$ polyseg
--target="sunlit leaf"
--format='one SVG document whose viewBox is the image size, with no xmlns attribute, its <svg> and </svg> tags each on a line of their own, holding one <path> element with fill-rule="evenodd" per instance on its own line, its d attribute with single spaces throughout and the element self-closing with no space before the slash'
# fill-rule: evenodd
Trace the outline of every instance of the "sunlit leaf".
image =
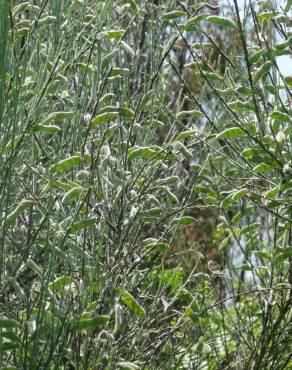
<svg viewBox="0 0 292 370">
<path fill-rule="evenodd" d="M 124 291 L 121 298 L 122 302 L 133 312 L 139 316 L 144 318 L 146 315 L 146 313 L 144 309 L 143 308 L 129 292 L 125 291 Z"/>
<path fill-rule="evenodd" d="M 215 24 L 215 25 L 219 25 L 223 27 L 236 29 L 236 25 L 234 22 L 227 18 L 214 15 L 210 15 L 212 16 L 208 16 L 207 19 L 209 22 Z"/>
<path fill-rule="evenodd" d="M 216 136 L 218 140 L 219 139 L 234 138 L 245 136 L 247 135 L 241 128 L 237 127 L 232 127 L 223 131 Z"/>
</svg>

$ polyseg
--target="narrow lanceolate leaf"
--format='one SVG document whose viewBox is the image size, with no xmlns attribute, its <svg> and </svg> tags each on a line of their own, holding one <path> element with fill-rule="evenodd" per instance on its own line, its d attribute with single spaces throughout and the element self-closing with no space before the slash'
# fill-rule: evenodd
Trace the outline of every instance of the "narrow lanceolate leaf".
<svg viewBox="0 0 292 370">
<path fill-rule="evenodd" d="M 109 39 L 118 39 L 122 37 L 125 32 L 125 30 L 111 30 L 106 32 L 106 38 Z"/>
<path fill-rule="evenodd" d="M 19 343 L 11 342 L 2 342 L 4 343 L 0 343 L 0 353 L 3 352 L 17 350 L 15 349 L 19 348 Z"/>
<path fill-rule="evenodd" d="M 275 167 L 267 163 L 260 163 L 260 164 L 254 167 L 253 170 L 253 171 L 261 173 L 275 168 Z"/>
<path fill-rule="evenodd" d="M 61 130 L 60 127 L 59 127 L 55 125 L 46 125 L 40 124 L 36 126 L 31 130 L 34 132 L 42 132 L 50 134 L 53 134 L 57 133 Z"/>
<path fill-rule="evenodd" d="M 222 202 L 222 207 L 227 207 L 231 205 L 242 198 L 247 194 L 247 189 L 239 189 L 241 190 L 234 191 L 227 196 Z"/>
<path fill-rule="evenodd" d="M 179 18 L 187 14 L 183 11 L 178 10 L 174 10 L 174 11 L 169 12 L 163 15 L 161 18 L 165 20 L 171 20 Z"/>
<path fill-rule="evenodd" d="M 195 130 L 191 130 L 187 131 L 184 131 L 177 136 L 176 141 L 182 141 L 189 137 L 196 136 L 198 135 L 198 132 Z"/>
<path fill-rule="evenodd" d="M 43 273 L 42 267 L 41 269 L 33 260 L 29 259 L 28 259 L 26 263 L 27 267 L 28 267 L 33 271 L 40 277 L 42 277 Z"/>
<path fill-rule="evenodd" d="M 188 225 L 192 224 L 196 222 L 196 219 L 194 217 L 190 216 L 184 216 L 180 218 L 174 218 L 171 223 L 174 224 Z"/>
<path fill-rule="evenodd" d="M 266 50 L 267 49 L 262 49 L 255 51 L 250 57 L 250 64 L 254 64 L 258 62 L 262 57 Z"/>
<path fill-rule="evenodd" d="M 126 291 L 124 291 L 121 298 L 123 303 L 133 312 L 139 316 L 141 317 L 145 317 L 146 315 L 145 311 L 141 305 L 140 305 L 130 293 Z"/>
<path fill-rule="evenodd" d="M 90 123 L 91 126 L 95 126 L 100 125 L 114 119 L 118 116 L 118 113 L 116 112 L 108 112 L 100 114 L 93 119 Z"/>
<path fill-rule="evenodd" d="M 92 318 L 82 319 L 80 321 L 76 322 L 74 326 L 76 330 L 90 330 L 100 326 L 104 326 L 110 319 L 110 317 L 106 315 L 99 315 Z"/>
<path fill-rule="evenodd" d="M 240 128 L 236 127 L 232 127 L 230 128 L 229 128 L 220 133 L 216 136 L 217 138 L 218 139 L 233 138 L 245 136 L 248 135 Z"/>
<path fill-rule="evenodd" d="M 107 106 L 101 109 L 102 114 L 103 113 L 117 113 L 122 117 L 126 119 L 130 119 L 133 118 L 134 114 L 133 110 L 132 110 L 129 108 L 125 107 Z"/>
<path fill-rule="evenodd" d="M 184 156 L 184 158 L 189 160 L 192 159 L 193 156 L 191 152 L 186 148 L 184 144 L 178 141 L 177 141 L 173 143 L 173 147 Z"/>
<path fill-rule="evenodd" d="M 201 21 L 207 18 L 208 15 L 206 14 L 201 14 L 189 19 L 186 23 L 184 27 L 186 31 L 190 31 L 194 30 L 195 25 Z"/>
<path fill-rule="evenodd" d="M 272 119 L 284 122 L 288 122 L 286 123 L 292 122 L 292 117 L 291 117 L 287 114 L 283 112 L 278 111 L 274 111 L 271 115 L 271 117 Z"/>
<path fill-rule="evenodd" d="M 127 0 L 126 3 L 130 4 L 130 7 L 133 13 L 137 13 L 139 9 L 139 8 L 135 0 Z"/>
<path fill-rule="evenodd" d="M 148 218 L 157 217 L 159 216 L 161 212 L 161 208 L 157 207 L 156 207 L 140 212 L 140 216 L 143 218 Z"/>
<path fill-rule="evenodd" d="M 83 189 L 82 187 L 74 187 L 65 194 L 62 199 L 62 203 L 68 205 L 66 204 L 70 204 L 73 201 L 78 198 L 83 194 L 84 194 Z"/>
<path fill-rule="evenodd" d="M 178 179 L 178 176 L 170 176 L 162 179 L 160 179 L 156 181 L 156 185 L 160 186 L 161 185 L 167 185 L 176 183 Z"/>
<path fill-rule="evenodd" d="M 46 25 L 53 24 L 56 20 L 57 18 L 54 16 L 46 16 L 44 17 L 39 19 L 37 23 L 37 25 Z"/>
<path fill-rule="evenodd" d="M 118 52 L 117 48 L 116 50 L 115 48 L 113 51 L 106 55 L 104 57 L 101 62 L 101 68 L 103 69 L 107 67 L 112 60 L 116 55 Z"/>
<path fill-rule="evenodd" d="M 118 362 L 115 366 L 123 369 L 132 370 L 138 370 L 141 368 L 138 365 L 132 362 L 131 362 L 121 361 L 123 362 Z"/>
<path fill-rule="evenodd" d="M 275 187 L 270 190 L 266 191 L 264 194 L 264 198 L 268 199 L 272 199 L 276 197 L 277 196 L 280 189 L 280 186 L 279 185 Z"/>
<path fill-rule="evenodd" d="M 247 189 L 241 189 L 233 193 L 232 197 L 232 201 L 236 201 L 244 197 L 247 193 Z"/>
<path fill-rule="evenodd" d="M 253 89 L 250 88 L 245 86 L 241 86 L 237 88 L 236 91 L 237 92 L 243 95 L 247 95 L 248 96 L 253 94 Z"/>
<path fill-rule="evenodd" d="M 284 80 L 288 87 L 292 87 L 292 76 L 286 76 L 285 75 Z"/>
<path fill-rule="evenodd" d="M 3 318 L 0 317 L 0 328 L 10 329 L 17 328 L 21 325 L 17 322 L 17 321 L 9 319 Z"/>
<path fill-rule="evenodd" d="M 95 218 L 90 218 L 81 221 L 74 224 L 68 229 L 68 233 L 71 234 L 73 234 L 81 230 L 95 225 L 97 221 L 97 219 Z"/>
<path fill-rule="evenodd" d="M 139 147 L 137 148 L 129 148 L 129 151 L 128 160 L 131 161 L 137 158 L 151 158 L 156 155 L 158 160 L 162 156 L 159 156 L 156 154 L 160 153 L 156 150 L 150 147 Z"/>
<path fill-rule="evenodd" d="M 58 122 L 67 119 L 72 118 L 74 114 L 74 112 L 66 112 L 63 111 L 59 112 L 54 112 L 48 115 L 48 117 L 44 119 L 41 124 L 45 124 L 49 122 Z"/>
<path fill-rule="evenodd" d="M 272 62 L 271 61 L 267 61 L 259 68 L 255 71 L 253 78 L 255 83 L 256 83 L 267 74 L 272 66 Z"/>
<path fill-rule="evenodd" d="M 17 296 L 21 299 L 25 299 L 26 297 L 24 291 L 18 282 L 14 277 L 10 277 L 9 276 L 8 281 L 10 285 L 14 290 Z"/>
<path fill-rule="evenodd" d="M 234 22 L 227 18 L 214 15 L 210 16 L 208 16 L 207 19 L 210 23 L 217 25 L 219 25 L 223 27 L 232 28 L 236 29 L 236 24 Z"/>
<path fill-rule="evenodd" d="M 191 110 L 187 111 L 182 111 L 178 113 L 177 113 L 176 117 L 179 118 L 191 117 L 196 118 L 203 116 L 202 112 L 201 112 L 197 110 Z"/>
<path fill-rule="evenodd" d="M 52 171 L 56 173 L 64 171 L 69 169 L 82 163 L 82 160 L 80 156 L 72 156 L 59 162 L 51 166 Z"/>
<path fill-rule="evenodd" d="M 16 221 L 17 217 L 21 215 L 33 202 L 29 200 L 23 200 L 15 209 L 14 211 L 9 214 L 6 218 L 6 225 L 10 225 L 14 223 Z"/>
</svg>

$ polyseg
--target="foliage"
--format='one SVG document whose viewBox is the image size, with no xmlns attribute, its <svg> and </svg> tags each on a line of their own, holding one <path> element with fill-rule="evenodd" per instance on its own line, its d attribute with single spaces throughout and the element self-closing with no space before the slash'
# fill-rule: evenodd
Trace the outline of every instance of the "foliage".
<svg viewBox="0 0 292 370">
<path fill-rule="evenodd" d="M 291 56 L 291 0 L 276 5 L 271 1 L 246 2 L 242 10 L 236 0 L 228 4 L 201 1 L 79 0 L 0 1 L 0 210 L 0 363 L 3 369 L 291 369 L 292 245 L 291 214 L 292 156 L 291 75 L 282 75 L 278 58 Z"/>
</svg>

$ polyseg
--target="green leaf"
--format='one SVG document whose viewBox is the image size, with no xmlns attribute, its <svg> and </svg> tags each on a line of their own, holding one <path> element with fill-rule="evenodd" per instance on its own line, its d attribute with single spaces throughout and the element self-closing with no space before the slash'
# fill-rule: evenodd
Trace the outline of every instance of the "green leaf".
<svg viewBox="0 0 292 370">
<path fill-rule="evenodd" d="M 117 363 L 116 364 L 117 367 L 129 370 L 139 370 L 140 367 L 136 364 L 132 362 L 121 361 Z"/>
<path fill-rule="evenodd" d="M 245 95 L 249 96 L 253 94 L 253 90 L 251 88 L 243 86 L 241 86 L 237 88 L 236 91 L 237 92 L 243 95 Z"/>
<path fill-rule="evenodd" d="M 161 208 L 157 207 L 153 207 L 155 208 L 151 208 L 144 211 L 140 212 L 140 216 L 143 218 L 148 218 L 157 217 L 159 216 L 161 212 Z"/>
<path fill-rule="evenodd" d="M 236 29 L 236 25 L 234 22 L 227 18 L 214 15 L 210 15 L 212 16 L 208 16 L 207 19 L 210 23 L 224 27 Z"/>
<path fill-rule="evenodd" d="M 118 115 L 118 113 L 116 112 L 108 112 L 100 114 L 93 119 L 90 123 L 91 126 L 95 126 L 100 125 L 111 120 L 115 119 Z"/>
<path fill-rule="evenodd" d="M 229 245 L 231 238 L 232 237 L 228 236 L 222 240 L 218 248 L 219 250 L 220 251 L 224 249 Z"/>
<path fill-rule="evenodd" d="M 128 160 L 131 161 L 138 158 L 150 158 L 154 156 L 157 153 L 156 150 L 155 150 L 150 147 L 142 147 L 138 148 L 129 148 L 129 151 Z"/>
<path fill-rule="evenodd" d="M 228 103 L 228 106 L 232 109 L 242 110 L 244 109 L 252 111 L 254 110 L 254 108 L 253 104 L 252 104 L 247 101 L 236 100 Z"/>
<path fill-rule="evenodd" d="M 254 167 L 253 170 L 254 171 L 260 173 L 270 170 L 275 168 L 275 167 L 267 163 L 260 163 L 260 164 Z"/>
<path fill-rule="evenodd" d="M 292 118 L 287 114 L 283 112 L 278 111 L 274 111 L 273 113 L 272 111 L 271 117 L 272 119 L 284 122 L 288 122 L 288 123 L 292 122 Z"/>
<path fill-rule="evenodd" d="M 233 138 L 245 136 L 247 135 L 241 128 L 237 127 L 231 127 L 218 134 L 216 137 L 218 139 Z"/>
<path fill-rule="evenodd" d="M 289 46 L 291 46 L 292 44 L 292 36 L 291 36 L 284 42 L 276 45 L 275 48 L 278 50 L 283 50 Z"/>
<path fill-rule="evenodd" d="M 109 39 L 119 39 L 124 35 L 125 31 L 126 30 L 110 30 L 106 32 L 106 38 Z"/>
<path fill-rule="evenodd" d="M 266 51 L 266 49 L 262 49 L 258 50 L 252 54 L 249 61 L 250 61 L 250 64 L 256 64 L 260 59 Z"/>
<path fill-rule="evenodd" d="M 2 352 L 13 351 L 19 348 L 19 344 L 14 342 L 2 342 L 4 343 L 0 343 L 0 353 Z"/>
<path fill-rule="evenodd" d="M 241 154 L 243 155 L 243 157 L 247 158 L 251 158 L 263 154 L 263 150 L 258 148 L 248 148 L 244 150 L 243 150 Z"/>
<path fill-rule="evenodd" d="M 6 225 L 10 225 L 14 223 L 15 223 L 16 219 L 29 207 L 33 204 L 33 202 L 29 200 L 23 200 L 15 209 L 14 211 L 9 214 L 6 218 Z"/>
<path fill-rule="evenodd" d="M 156 185 L 160 186 L 161 185 L 167 185 L 176 183 L 178 180 L 178 176 L 170 176 L 162 179 L 160 179 L 156 181 Z"/>
<path fill-rule="evenodd" d="M 287 249 L 278 253 L 277 254 L 275 258 L 275 263 L 278 264 L 284 261 L 284 260 L 288 260 L 291 256 L 292 258 L 292 248 L 288 249 Z"/>
<path fill-rule="evenodd" d="M 144 318 L 145 316 L 146 318 L 146 313 L 142 306 L 141 306 L 129 292 L 125 291 L 124 291 L 121 298 L 122 302 L 133 312 L 139 316 Z"/>
<path fill-rule="evenodd" d="M 110 319 L 110 317 L 106 315 L 99 315 L 92 318 L 88 318 L 82 319 L 77 322 L 74 324 L 74 328 L 77 330 L 89 330 L 93 329 L 97 327 L 106 325 Z"/>
<path fill-rule="evenodd" d="M 241 212 L 237 212 L 233 217 L 231 221 L 234 225 L 238 222 L 243 218 L 243 213 Z"/>
<path fill-rule="evenodd" d="M 3 339 L 4 338 L 14 342 L 20 342 L 20 338 L 15 332 L 11 331 L 2 331 L 1 329 L 0 334 L 0 343 Z M 0 369 L 1 370 L 1 367 Z"/>
<path fill-rule="evenodd" d="M 284 9 L 287 14 L 289 12 L 292 5 L 292 0 L 287 0 L 287 1 L 286 5 Z"/>
<path fill-rule="evenodd" d="M 72 156 L 59 162 L 53 165 L 52 164 L 51 170 L 56 173 L 62 172 L 66 170 L 70 169 L 75 166 L 79 165 L 83 162 L 80 156 Z"/>
<path fill-rule="evenodd" d="M 129 55 L 133 57 L 137 56 L 136 55 L 136 54 L 134 50 L 129 44 L 124 41 L 121 41 L 120 44 L 121 46 L 128 54 Z"/>
<path fill-rule="evenodd" d="M 42 132 L 50 134 L 54 134 L 59 132 L 60 130 L 61 132 L 61 128 L 55 125 L 46 125 L 40 124 L 36 126 L 31 130 L 34 132 Z"/>
<path fill-rule="evenodd" d="M 188 131 L 184 131 L 179 134 L 176 139 L 176 141 L 182 141 L 189 137 L 196 136 L 198 135 L 198 132 L 195 130 L 190 130 Z"/>
<path fill-rule="evenodd" d="M 113 113 L 119 113 L 123 118 L 130 119 L 134 117 L 134 112 L 130 109 L 126 107 L 125 107 L 108 106 L 104 107 L 101 110 L 102 113 L 106 112 Z"/>
<path fill-rule="evenodd" d="M 180 218 L 174 218 L 171 223 L 174 224 L 188 225 L 193 224 L 197 221 L 196 220 L 194 217 L 190 216 L 184 216 Z"/>
<path fill-rule="evenodd" d="M 240 190 L 239 190 L 233 193 L 232 197 L 232 201 L 234 201 L 234 202 L 242 198 L 246 195 L 248 190 L 246 189 L 242 189 Z"/>
<path fill-rule="evenodd" d="M 62 203 L 66 205 L 69 204 L 77 198 L 80 198 L 81 195 L 84 194 L 83 188 L 79 186 L 77 187 L 75 187 L 70 190 L 64 195 L 62 199 Z"/>
<path fill-rule="evenodd" d="M 288 87 L 292 87 L 292 76 L 287 76 L 283 78 L 285 79 L 284 80 Z"/>
<path fill-rule="evenodd" d="M 61 276 L 54 280 L 54 282 L 53 282 L 48 285 L 50 289 L 56 290 L 72 284 L 72 277 L 68 276 Z"/>
<path fill-rule="evenodd" d="M 104 57 L 101 62 L 101 68 L 103 69 L 107 67 L 111 61 L 116 55 L 118 53 L 118 49 L 115 49 Z"/>
<path fill-rule="evenodd" d="M 62 120 L 71 118 L 74 116 L 74 112 L 66 112 L 62 111 L 60 112 L 54 112 L 48 115 L 48 117 L 43 121 L 42 121 L 41 125 L 43 125 L 47 123 L 52 121 L 57 122 L 62 121 Z"/>
<path fill-rule="evenodd" d="M 55 21 L 58 19 L 54 16 L 49 16 L 49 15 L 41 18 L 37 21 L 37 25 L 49 25 L 55 23 Z"/>
<path fill-rule="evenodd" d="M 96 225 L 97 221 L 97 219 L 95 218 L 89 218 L 73 224 L 68 230 L 69 235 L 70 234 L 73 234 L 85 228 L 87 228 Z"/>
<path fill-rule="evenodd" d="M 221 205 L 222 205 L 223 208 L 227 207 L 231 205 L 238 200 L 244 197 L 247 193 L 247 189 L 239 189 L 241 190 L 233 191 L 223 200 Z"/>
<path fill-rule="evenodd" d="M 179 201 L 176 195 L 172 192 L 171 191 L 168 187 L 164 186 L 161 186 L 161 189 L 165 191 L 167 194 L 170 200 L 174 202 L 175 204 L 179 205 Z"/>
<path fill-rule="evenodd" d="M 259 13 L 257 16 L 260 23 L 263 23 L 263 21 L 269 21 L 274 15 L 275 17 L 275 12 L 273 11 L 264 11 L 266 12 Z"/>
<path fill-rule="evenodd" d="M 163 15 L 161 18 L 165 20 L 171 20 L 179 18 L 186 15 L 187 14 L 183 11 L 178 10 L 174 10 L 174 11 L 169 12 Z"/>
<path fill-rule="evenodd" d="M 79 68 L 80 68 L 81 71 L 88 73 L 88 72 L 93 73 L 94 71 L 93 66 L 89 64 L 85 63 L 76 63 L 76 67 Z"/>
<path fill-rule="evenodd" d="M 21 325 L 16 321 L 11 319 L 1 318 L 0 316 L 0 328 L 10 329 L 13 328 L 17 328 Z"/>
<path fill-rule="evenodd" d="M 197 118 L 203 116 L 203 113 L 197 110 L 190 110 L 186 111 L 183 111 L 179 112 L 176 114 L 176 118 L 181 119 L 181 118 L 190 117 Z"/>
<path fill-rule="evenodd" d="M 266 61 L 261 67 L 256 70 L 253 76 L 254 82 L 255 83 L 256 83 L 267 74 L 272 66 L 272 62 L 270 61 Z"/>
<path fill-rule="evenodd" d="M 186 31 L 192 31 L 194 30 L 194 26 L 201 21 L 207 18 L 209 16 L 206 14 L 201 14 L 196 16 L 192 18 L 191 18 L 186 22 L 184 27 Z"/>
<path fill-rule="evenodd" d="M 136 4 L 135 0 L 126 0 L 126 3 L 129 3 L 132 11 L 133 13 L 137 13 L 139 10 L 137 3 Z"/>
<path fill-rule="evenodd" d="M 279 185 L 273 188 L 274 189 L 269 190 L 264 193 L 264 198 L 268 199 L 272 199 L 276 197 L 277 196 L 280 189 L 280 186 Z"/>
<path fill-rule="evenodd" d="M 164 127 L 165 125 L 162 121 L 155 119 L 151 118 L 153 119 L 149 119 L 144 122 L 144 125 L 150 125 L 160 127 Z"/>
<path fill-rule="evenodd" d="M 27 259 L 26 265 L 40 277 L 42 277 L 43 273 L 43 270 L 31 259 Z"/>
<path fill-rule="evenodd" d="M 182 154 L 184 158 L 189 160 L 192 159 L 193 156 L 191 152 L 186 148 L 184 144 L 178 141 L 177 141 L 172 144 L 174 149 L 175 149 Z"/>
</svg>

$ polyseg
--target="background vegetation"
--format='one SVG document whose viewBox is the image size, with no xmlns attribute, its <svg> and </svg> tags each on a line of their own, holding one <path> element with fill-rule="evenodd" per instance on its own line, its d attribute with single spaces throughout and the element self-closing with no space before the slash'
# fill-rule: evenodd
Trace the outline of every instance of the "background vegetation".
<svg viewBox="0 0 292 370">
<path fill-rule="evenodd" d="M 279 58 L 291 56 L 291 1 L 204 2 L 200 1 L 158 0 L 46 0 L 18 1 L 0 0 L 0 298 L 0 365 L 5 369 L 291 369 L 292 245 L 292 158 L 291 75 L 282 75 Z"/>
</svg>

